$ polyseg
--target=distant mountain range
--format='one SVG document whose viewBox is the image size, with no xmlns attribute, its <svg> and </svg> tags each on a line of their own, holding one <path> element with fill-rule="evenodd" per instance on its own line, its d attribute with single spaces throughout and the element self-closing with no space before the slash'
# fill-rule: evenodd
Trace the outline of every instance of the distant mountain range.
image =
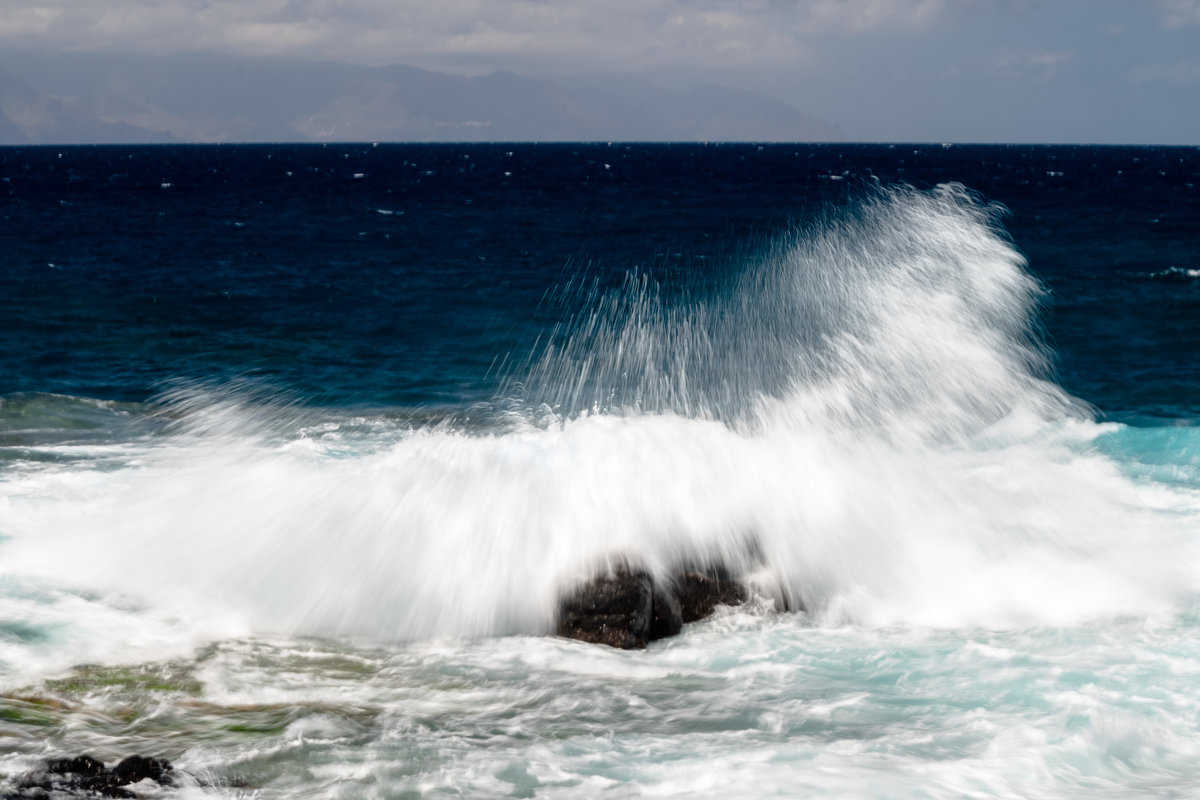
<svg viewBox="0 0 1200 800">
<path fill-rule="evenodd" d="M 776 99 L 741 90 L 706 84 L 679 92 L 632 80 L 598 82 L 576 87 L 501 71 L 470 78 L 400 65 L 376 68 L 334 63 L 193 56 L 145 57 L 71 54 L 55 56 L 11 53 L 0 56 L 0 144 L 342 141 L 583 141 L 606 140 L 671 141 L 827 141 L 846 138 L 839 129 Z"/>
</svg>

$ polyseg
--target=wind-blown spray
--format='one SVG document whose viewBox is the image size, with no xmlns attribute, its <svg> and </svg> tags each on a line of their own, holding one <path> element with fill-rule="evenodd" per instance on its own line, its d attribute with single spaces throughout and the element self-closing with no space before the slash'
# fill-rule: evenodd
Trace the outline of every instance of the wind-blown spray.
<svg viewBox="0 0 1200 800">
<path fill-rule="evenodd" d="M 1167 609 L 1195 587 L 1195 554 L 1184 518 L 1168 524 L 1145 508 L 1143 487 L 1125 477 L 1091 445 L 1100 428 L 1053 381 L 1037 329 L 1041 288 L 999 226 L 1000 212 L 953 184 L 924 192 L 909 188 L 871 190 L 864 200 L 778 239 L 715 295 L 669 303 L 646 276 L 632 277 L 621 292 L 599 296 L 535 357 L 519 382 L 523 415 L 493 429 L 442 424 L 415 428 L 307 415 L 275 405 L 281 424 L 263 425 L 264 401 L 217 390 L 176 391 L 165 404 L 177 432 L 116 473 L 31 479 L 11 497 L 9 569 L 36 572 L 54 551 L 53 573 L 102 590 L 128 592 L 175 614 L 241 614 L 254 630 L 408 638 L 549 631 L 560 589 L 616 556 L 633 558 L 660 572 L 682 561 L 716 560 L 821 623 L 964 625 L 1067 621 Z M 42 502 L 44 480 L 59 481 L 52 504 Z"/>
</svg>

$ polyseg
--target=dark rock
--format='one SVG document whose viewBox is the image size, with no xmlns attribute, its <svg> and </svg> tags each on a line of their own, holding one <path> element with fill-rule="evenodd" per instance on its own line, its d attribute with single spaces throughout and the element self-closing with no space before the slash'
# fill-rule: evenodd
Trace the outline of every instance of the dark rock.
<svg viewBox="0 0 1200 800">
<path fill-rule="evenodd" d="M 655 585 L 653 593 L 653 605 L 648 638 L 652 641 L 677 635 L 681 630 L 683 622 L 680 601 L 670 586 Z"/>
<path fill-rule="evenodd" d="M 165 786 L 173 785 L 173 768 L 170 763 L 162 759 L 134 756 L 128 757 L 110 771 L 101 762 L 88 754 L 71 758 L 49 759 L 42 770 L 38 770 L 17 779 L 15 792 L 0 795 L 0 800 L 46 798 L 136 798 L 135 794 L 123 786 L 149 778 Z"/>
<path fill-rule="evenodd" d="M 148 778 L 164 786 L 170 786 L 174 784 L 173 766 L 165 760 L 134 755 L 126 758 L 119 763 L 111 770 L 111 774 L 117 778 L 120 785 L 135 783 Z"/>
<path fill-rule="evenodd" d="M 714 569 L 704 573 L 693 571 L 683 571 L 676 576 L 676 591 L 680 602 L 682 619 L 685 624 L 703 619 L 711 615 L 716 605 L 736 605 L 746 602 L 748 595 L 745 587 L 729 578 L 722 569 Z"/>
<path fill-rule="evenodd" d="M 648 642 L 653 608 L 653 585 L 648 573 L 622 565 L 609 575 L 599 576 L 580 586 L 563 598 L 560 605 L 557 629 L 558 635 L 591 643 L 603 644 L 622 649 L 644 648 Z"/>
<path fill-rule="evenodd" d="M 722 567 L 680 571 L 669 581 L 656 583 L 646 571 L 623 563 L 610 574 L 598 576 L 578 586 L 563 597 L 560 603 L 556 632 L 563 637 L 625 649 L 642 648 L 649 642 L 679 634 L 683 624 L 697 621 L 711 615 L 717 604 L 736 605 L 746 601 L 748 594 L 744 586 L 731 579 Z"/>
<path fill-rule="evenodd" d="M 85 754 L 69 759 L 52 759 L 47 761 L 45 771 L 50 774 L 67 775 L 72 775 L 84 777 L 95 777 L 105 774 L 105 768 L 104 764 L 90 755 Z"/>
</svg>

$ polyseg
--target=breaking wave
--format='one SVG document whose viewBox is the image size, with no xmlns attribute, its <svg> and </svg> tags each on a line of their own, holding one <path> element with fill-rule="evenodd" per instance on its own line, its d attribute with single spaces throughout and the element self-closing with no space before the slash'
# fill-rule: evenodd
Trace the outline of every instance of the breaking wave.
<svg viewBox="0 0 1200 800">
<path fill-rule="evenodd" d="M 620 291 L 598 292 L 510 380 L 484 425 L 403 416 L 351 418 L 235 388 L 180 386 L 165 395 L 153 413 L 170 421 L 169 433 L 129 442 L 121 468 L 30 470 L 3 483 L 5 570 L 10 578 L 37 574 L 177 620 L 242 620 L 251 630 L 365 636 L 388 639 L 548 631 L 561 588 L 620 554 L 661 572 L 684 560 L 717 560 L 756 586 L 764 599 L 804 608 L 815 624 L 964 626 L 1069 623 L 1103 617 L 1173 612 L 1197 592 L 1196 481 L 1159 481 L 1135 469 L 1134 447 L 1112 443 L 1128 429 L 1092 422 L 1087 407 L 1056 386 L 1038 323 L 1044 291 L 1000 226 L 1002 212 L 953 184 L 930 190 L 885 189 L 780 238 L 714 293 L 668 301 L 648 277 L 634 274 Z M 1194 448 L 1167 457 L 1194 463 Z"/>
</svg>

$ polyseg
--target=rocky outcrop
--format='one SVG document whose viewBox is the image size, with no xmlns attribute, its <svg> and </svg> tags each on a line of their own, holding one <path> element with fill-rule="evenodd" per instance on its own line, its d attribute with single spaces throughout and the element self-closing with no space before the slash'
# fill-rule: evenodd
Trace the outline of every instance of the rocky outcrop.
<svg viewBox="0 0 1200 800">
<path fill-rule="evenodd" d="M 16 780 L 14 790 L 0 796 L 3 800 L 55 798 L 137 798 L 136 793 L 124 787 L 149 779 L 163 786 L 174 786 L 174 769 L 166 760 L 135 755 L 123 760 L 109 770 L 99 759 L 87 755 L 47 760 L 44 768 L 25 775 Z"/>
<path fill-rule="evenodd" d="M 560 601 L 556 630 L 559 636 L 624 649 L 644 648 L 649 642 L 678 634 L 684 624 L 700 620 L 712 614 L 717 605 L 738 605 L 749 597 L 746 588 L 730 578 L 723 569 L 679 570 L 665 580 L 657 581 L 645 570 L 622 562 L 610 573 L 599 575 L 567 592 Z"/>
</svg>

